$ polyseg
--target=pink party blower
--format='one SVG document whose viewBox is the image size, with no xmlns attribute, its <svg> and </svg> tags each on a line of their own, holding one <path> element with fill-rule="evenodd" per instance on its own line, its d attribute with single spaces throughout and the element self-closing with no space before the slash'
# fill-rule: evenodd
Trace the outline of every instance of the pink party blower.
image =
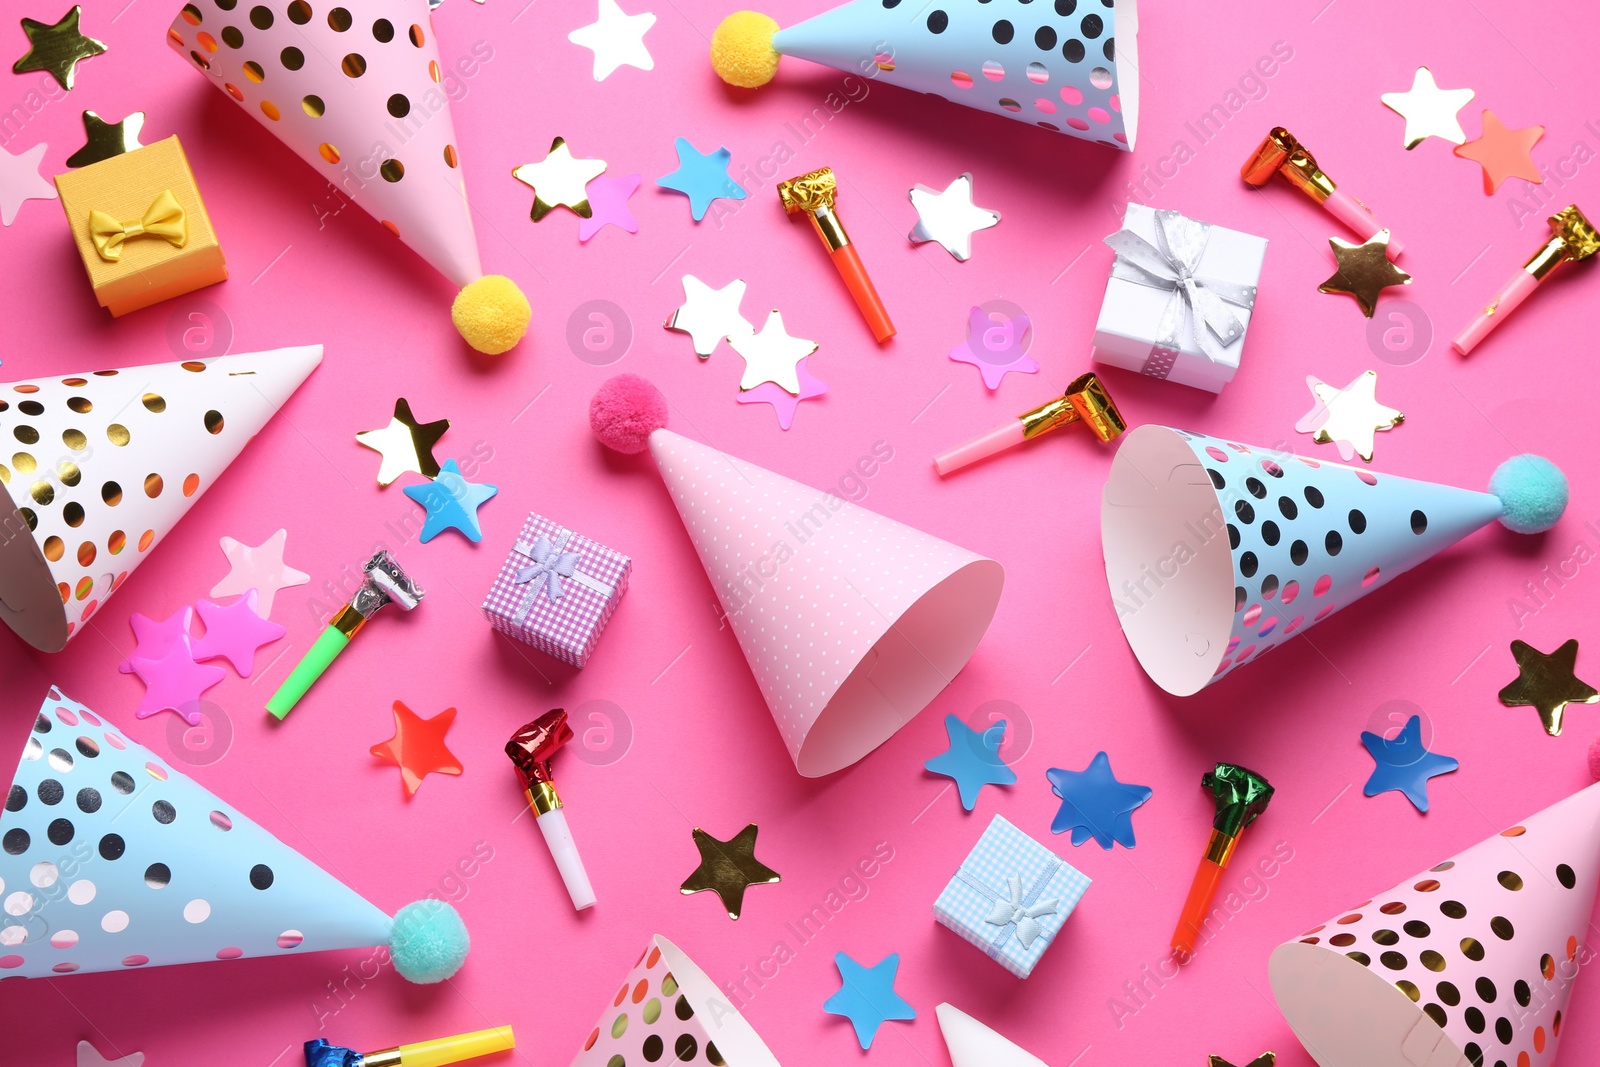
<svg viewBox="0 0 1600 1067">
<path fill-rule="evenodd" d="M 987 457 L 1016 446 L 1059 427 L 1082 421 L 1103 442 L 1113 441 L 1126 430 L 1126 423 L 1100 380 L 1092 371 L 1074 379 L 1068 386 L 1063 396 L 1022 414 L 973 440 L 937 456 L 934 461 L 938 473 L 943 476 Z"/>
<path fill-rule="evenodd" d="M 1513 310 L 1517 307 L 1563 262 L 1588 260 L 1600 251 L 1600 235 L 1575 204 L 1562 209 L 1547 220 L 1553 235 L 1500 289 L 1491 300 L 1451 343 L 1456 351 L 1465 357 Z"/>
<path fill-rule="evenodd" d="M 1246 184 L 1259 188 L 1267 184 L 1275 174 L 1280 174 L 1363 239 L 1369 239 L 1385 228 L 1365 205 L 1347 193 L 1340 191 L 1330 177 L 1321 170 L 1308 150 L 1284 127 L 1274 127 L 1240 171 Z M 1404 248 L 1401 242 L 1391 236 L 1388 245 L 1389 258 L 1396 258 Z"/>
</svg>

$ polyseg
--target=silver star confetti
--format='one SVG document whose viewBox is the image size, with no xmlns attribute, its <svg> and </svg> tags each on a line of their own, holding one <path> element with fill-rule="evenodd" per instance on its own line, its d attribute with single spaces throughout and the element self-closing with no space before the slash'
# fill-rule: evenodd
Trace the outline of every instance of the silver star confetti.
<svg viewBox="0 0 1600 1067">
<path fill-rule="evenodd" d="M 971 237 L 974 232 L 997 225 L 1001 217 L 998 212 L 975 205 L 972 199 L 972 174 L 964 173 L 939 192 L 919 184 L 909 191 L 910 201 L 918 213 L 918 221 L 908 236 L 912 243 L 938 242 L 958 261 L 967 261 L 971 255 Z"/>
<path fill-rule="evenodd" d="M 800 392 L 797 364 L 818 349 L 814 341 L 790 336 L 785 329 L 780 312 L 772 309 L 761 331 L 728 340 L 730 344 L 747 364 L 740 383 L 741 390 L 749 390 L 765 382 L 772 382 L 790 394 L 798 396 Z"/>
<path fill-rule="evenodd" d="M 737 278 L 720 289 L 713 289 L 691 274 L 681 278 L 686 300 L 664 323 L 666 329 L 689 334 L 696 353 L 702 360 L 708 358 L 724 338 L 745 337 L 754 331 L 752 324 L 741 315 L 739 308 L 746 290 L 746 281 Z"/>
</svg>

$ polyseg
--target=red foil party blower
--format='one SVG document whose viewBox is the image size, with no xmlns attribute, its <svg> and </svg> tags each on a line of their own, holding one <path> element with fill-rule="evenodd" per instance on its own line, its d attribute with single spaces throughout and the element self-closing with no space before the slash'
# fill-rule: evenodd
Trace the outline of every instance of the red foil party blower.
<svg viewBox="0 0 1600 1067">
<path fill-rule="evenodd" d="M 553 709 L 517 730 L 504 749 L 515 766 L 538 824 L 575 908 L 581 910 L 595 905 L 596 896 L 567 824 L 562 802 L 551 776 L 550 758 L 574 736 L 564 709 Z"/>
</svg>

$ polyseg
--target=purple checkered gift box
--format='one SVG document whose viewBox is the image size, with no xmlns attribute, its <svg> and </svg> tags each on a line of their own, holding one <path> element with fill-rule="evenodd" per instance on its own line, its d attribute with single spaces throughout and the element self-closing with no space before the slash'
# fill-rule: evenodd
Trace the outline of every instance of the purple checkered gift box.
<svg viewBox="0 0 1600 1067">
<path fill-rule="evenodd" d="M 583 667 L 627 587 L 632 565 L 631 558 L 570 530 L 537 513 L 530 513 L 517 541 L 491 587 L 481 609 L 494 628 L 574 667 Z"/>
</svg>

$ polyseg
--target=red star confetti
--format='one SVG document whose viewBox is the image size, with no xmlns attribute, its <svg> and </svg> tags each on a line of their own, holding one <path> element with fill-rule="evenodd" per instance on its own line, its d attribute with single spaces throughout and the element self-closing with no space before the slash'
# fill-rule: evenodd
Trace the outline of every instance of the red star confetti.
<svg viewBox="0 0 1600 1067">
<path fill-rule="evenodd" d="M 431 773 L 461 775 L 463 768 L 444 742 L 445 735 L 453 724 L 458 709 L 451 707 L 430 718 L 421 718 L 400 700 L 393 703 L 395 731 L 391 738 L 370 748 L 371 755 L 395 764 L 400 768 L 403 787 L 408 798 L 416 793 L 424 777 Z"/>
<path fill-rule="evenodd" d="M 1543 176 L 1530 158 L 1531 149 L 1543 136 L 1544 126 L 1532 126 L 1513 130 L 1507 127 L 1490 109 L 1483 112 L 1483 132 L 1477 139 L 1458 146 L 1453 150 L 1455 155 L 1479 163 L 1482 169 L 1485 195 L 1492 195 L 1507 178 L 1518 177 L 1535 184 L 1543 183 Z"/>
</svg>

